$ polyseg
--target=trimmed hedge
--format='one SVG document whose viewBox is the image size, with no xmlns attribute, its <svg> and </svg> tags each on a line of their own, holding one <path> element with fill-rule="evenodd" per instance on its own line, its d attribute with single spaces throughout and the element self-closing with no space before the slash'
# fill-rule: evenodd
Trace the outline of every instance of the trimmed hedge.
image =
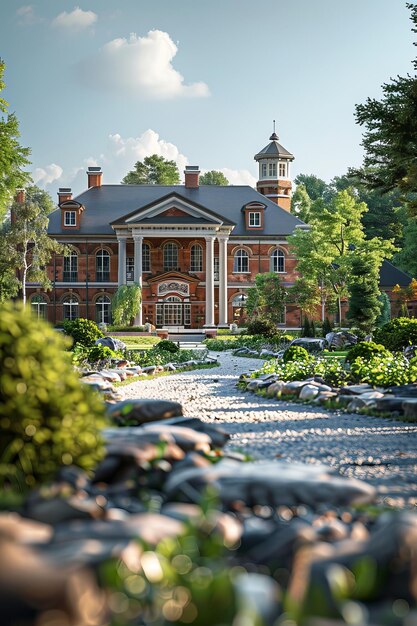
<svg viewBox="0 0 417 626">
<path fill-rule="evenodd" d="M 383 345 L 390 350 L 395 351 L 402 351 L 406 346 L 417 344 L 417 318 L 411 318 L 401 317 L 392 320 L 375 331 L 375 341 Z"/>
</svg>

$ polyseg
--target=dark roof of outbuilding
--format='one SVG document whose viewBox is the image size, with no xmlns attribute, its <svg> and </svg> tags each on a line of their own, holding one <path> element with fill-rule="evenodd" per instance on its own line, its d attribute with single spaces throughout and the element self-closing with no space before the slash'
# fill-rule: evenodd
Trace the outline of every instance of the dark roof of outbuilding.
<svg viewBox="0 0 417 626">
<path fill-rule="evenodd" d="M 412 278 L 411 276 L 402 270 L 394 266 L 390 261 L 384 260 L 381 266 L 380 273 L 380 285 L 385 287 L 389 287 L 394 286 L 398 284 L 401 288 L 409 285 Z"/>
<path fill-rule="evenodd" d="M 303 222 L 277 205 L 250 186 L 227 186 L 203 185 L 194 190 L 181 185 L 170 186 L 150 185 L 103 185 L 99 187 L 92 187 L 74 198 L 85 207 L 81 220 L 81 227 L 74 232 L 75 236 L 94 235 L 114 235 L 114 230 L 109 224 L 167 197 L 171 194 L 176 197 L 192 203 L 224 218 L 224 224 L 236 224 L 232 232 L 232 236 L 253 236 L 257 238 L 291 234 L 297 226 L 304 226 Z M 264 217 L 264 229 L 260 232 L 246 229 L 244 215 L 241 211 L 242 206 L 255 201 L 261 202 L 266 205 Z M 61 228 L 61 211 L 58 209 L 50 214 L 49 233 L 53 235 L 68 235 L 71 231 Z"/>
</svg>

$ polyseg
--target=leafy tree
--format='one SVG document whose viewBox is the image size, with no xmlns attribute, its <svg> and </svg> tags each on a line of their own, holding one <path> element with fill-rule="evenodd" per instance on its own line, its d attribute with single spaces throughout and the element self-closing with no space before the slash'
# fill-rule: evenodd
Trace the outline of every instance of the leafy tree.
<svg viewBox="0 0 417 626">
<path fill-rule="evenodd" d="M 306 316 L 312 317 L 316 315 L 318 308 L 322 302 L 321 290 L 319 284 L 314 280 L 309 280 L 303 277 L 299 277 L 296 281 L 293 286 L 289 288 L 288 293 L 289 301 L 296 303 L 297 305 Z"/>
<path fill-rule="evenodd" d="M 200 177 L 200 184 L 205 185 L 209 185 L 226 186 L 230 184 L 228 180 L 222 172 L 213 170 L 207 172 Z"/>
<path fill-rule="evenodd" d="M 291 210 L 293 214 L 303 221 L 308 223 L 310 216 L 310 212 L 312 204 L 312 201 L 310 197 L 304 184 L 298 184 L 296 189 L 292 196 L 291 201 Z"/>
<path fill-rule="evenodd" d="M 248 290 L 248 298 L 246 304 L 247 315 L 251 318 L 259 317 L 277 324 L 281 322 L 285 306 L 286 297 L 286 293 L 284 288 L 281 284 L 279 276 L 273 272 L 267 272 L 267 273 L 255 275 L 255 286 Z"/>
<path fill-rule="evenodd" d="M 2 252 L 3 258 L 9 259 L 9 271 L 17 269 L 17 275 L 12 288 L 19 287 L 24 305 L 26 304 L 26 286 L 28 281 L 38 283 L 46 290 L 51 288 L 51 282 L 48 277 L 46 269 L 53 253 L 65 253 L 69 252 L 69 247 L 61 244 L 48 236 L 47 229 L 49 220 L 48 216 L 55 207 L 50 195 L 36 186 L 32 186 L 26 189 L 25 199 L 23 203 L 13 202 L 11 214 L 11 222 L 4 225 L 4 248 Z"/>
<path fill-rule="evenodd" d="M 378 298 L 380 302 L 381 306 L 380 312 L 376 320 L 375 324 L 378 329 L 389 322 L 391 318 L 391 307 L 389 298 L 385 292 L 381 292 L 380 296 Z"/>
<path fill-rule="evenodd" d="M 347 316 L 361 332 L 364 335 L 371 333 L 376 325 L 376 321 L 381 311 L 378 268 L 372 258 L 358 254 L 352 259 L 349 289 L 349 308 Z"/>
<path fill-rule="evenodd" d="M 140 308 L 141 298 L 141 289 L 138 284 L 119 286 L 112 298 L 112 303 L 111 301 L 113 321 L 115 325 L 130 325 L 138 313 Z"/>
<path fill-rule="evenodd" d="M 413 301 L 417 301 L 417 279 L 413 278 L 410 283 L 407 287 L 400 287 L 398 284 L 394 286 L 392 292 L 396 299 L 398 303 L 400 303 L 403 316 L 408 316 L 408 303 Z"/>
<path fill-rule="evenodd" d="M 294 180 L 296 186 L 303 185 L 310 199 L 314 201 L 324 197 L 323 196 L 327 188 L 327 183 L 315 175 L 311 174 L 309 175 L 303 174 L 299 174 Z"/>
<path fill-rule="evenodd" d="M 25 185 L 29 179 L 29 175 L 22 170 L 30 163 L 28 159 L 30 153 L 30 149 L 21 147 L 19 141 L 19 124 L 15 113 L 8 113 L 8 103 L 0 96 L 0 222 L 2 221 L 11 202 L 17 188 Z M 3 79 L 5 68 L 4 62 L 0 58 L 0 95 L 3 90 L 5 86 Z"/>
<path fill-rule="evenodd" d="M 402 249 L 395 257 L 395 263 L 401 267 L 404 270 L 413 276 L 417 277 L 417 220 L 411 216 L 406 223 L 404 230 L 404 240 Z"/>
<path fill-rule="evenodd" d="M 341 300 L 347 296 L 352 267 L 352 262 L 355 256 L 360 253 L 367 254 L 373 261 L 378 272 L 383 259 L 391 257 L 394 247 L 391 240 L 385 241 L 379 238 L 365 240 L 365 235 L 361 219 L 367 208 L 365 204 L 358 201 L 354 194 L 349 189 L 337 193 L 328 204 L 319 199 L 312 205 L 310 222 L 311 226 L 309 230 L 299 229 L 288 239 L 298 260 L 297 269 L 304 278 L 319 285 L 325 298 L 328 293 L 338 300 L 339 319 L 341 319 Z"/>
<path fill-rule="evenodd" d="M 144 158 L 143 162 L 137 161 L 133 170 L 129 171 L 127 175 L 122 179 L 122 183 L 127 184 L 144 184 L 175 185 L 180 183 L 180 177 L 178 169 L 175 161 L 165 159 L 164 157 L 154 154 Z"/>
<path fill-rule="evenodd" d="M 417 215 L 417 164 L 416 160 L 417 140 L 417 76 L 398 77 L 382 85 L 383 97 L 379 100 L 368 98 L 365 104 L 356 105 L 356 120 L 359 125 L 365 127 L 362 144 L 365 150 L 364 164 L 365 169 L 352 172 L 372 188 L 387 191 L 398 189 L 407 202 L 411 215 Z M 408 3 L 407 8 L 411 10 L 412 31 L 417 33 L 417 5 Z M 417 58 L 412 64 L 417 71 Z"/>
</svg>

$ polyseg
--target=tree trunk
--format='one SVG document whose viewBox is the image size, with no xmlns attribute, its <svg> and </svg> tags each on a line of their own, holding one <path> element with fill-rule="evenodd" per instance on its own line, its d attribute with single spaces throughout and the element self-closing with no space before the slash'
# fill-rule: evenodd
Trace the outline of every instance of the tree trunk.
<svg viewBox="0 0 417 626">
<path fill-rule="evenodd" d="M 341 329 L 342 325 L 342 314 L 341 303 L 341 299 L 342 298 L 338 297 L 338 304 L 339 322 L 339 326 Z"/>
</svg>

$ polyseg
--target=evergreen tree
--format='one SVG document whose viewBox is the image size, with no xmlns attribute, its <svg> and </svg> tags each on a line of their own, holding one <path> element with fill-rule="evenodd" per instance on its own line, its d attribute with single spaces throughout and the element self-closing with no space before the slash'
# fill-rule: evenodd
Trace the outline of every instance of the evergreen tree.
<svg viewBox="0 0 417 626">
<path fill-rule="evenodd" d="M 380 294 L 379 287 L 379 277 L 374 262 L 364 255 L 359 254 L 353 259 L 349 286 L 349 309 L 346 317 L 365 335 L 370 333 L 374 330 L 377 319 L 381 311 L 381 303 L 379 299 Z"/>
<path fill-rule="evenodd" d="M 376 320 L 375 325 L 378 329 L 383 326 L 390 321 L 391 317 L 391 307 L 389 298 L 385 292 L 381 292 L 381 293 L 378 297 L 381 307 L 380 312 Z"/>
</svg>

